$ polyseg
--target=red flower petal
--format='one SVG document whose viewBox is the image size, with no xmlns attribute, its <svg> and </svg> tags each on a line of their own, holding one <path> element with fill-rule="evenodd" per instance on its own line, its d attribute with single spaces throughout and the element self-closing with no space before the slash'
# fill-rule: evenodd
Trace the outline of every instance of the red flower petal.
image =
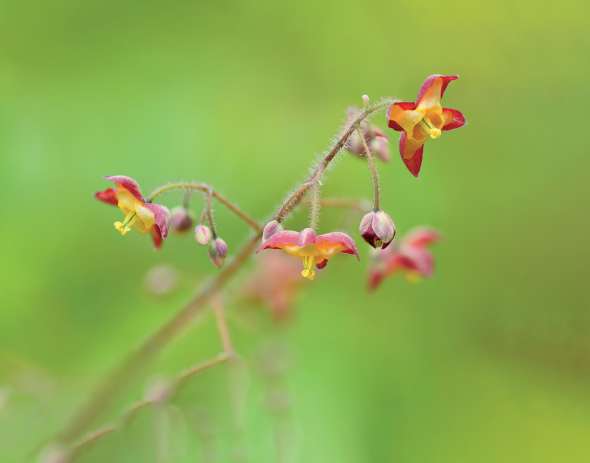
<svg viewBox="0 0 590 463">
<path fill-rule="evenodd" d="M 107 176 L 106 179 L 113 182 L 113 183 L 126 189 L 127 190 L 140 201 L 144 202 L 144 199 L 141 193 L 139 185 L 135 180 L 130 177 L 126 176 L 122 176 Z"/>
<path fill-rule="evenodd" d="M 418 228 L 411 231 L 407 234 L 403 240 L 403 244 L 406 245 L 418 247 L 424 247 L 428 245 L 436 242 L 440 240 L 440 233 L 433 229 L 423 228 Z"/>
<path fill-rule="evenodd" d="M 398 107 L 403 110 L 416 110 L 416 103 L 412 102 L 397 102 L 392 105 L 388 108 L 387 114 L 388 126 L 393 129 L 397 131 L 403 131 L 403 129 L 398 123 L 391 119 L 391 113 L 394 106 Z"/>
<path fill-rule="evenodd" d="M 445 121 L 442 130 L 446 131 L 454 129 L 461 127 L 465 124 L 465 119 L 462 113 L 455 109 L 447 108 L 443 108 L 443 117 Z"/>
<path fill-rule="evenodd" d="M 341 246 L 343 249 L 339 252 L 354 255 L 359 259 L 358 251 L 356 245 L 354 241 L 350 236 L 345 233 L 339 232 L 332 232 L 325 234 L 319 235 L 317 238 L 317 246 L 320 247 Z"/>
<path fill-rule="evenodd" d="M 160 230 L 157 226 L 153 226 L 151 230 L 152 239 L 155 247 L 157 249 L 161 248 L 163 240 Z"/>
<path fill-rule="evenodd" d="M 456 80 L 460 77 L 457 75 L 447 75 L 435 74 L 426 78 L 419 92 L 416 100 L 416 104 L 419 105 L 432 86 L 438 84 L 438 79 L 442 80 L 440 89 L 440 93 L 438 96 L 438 100 L 442 99 L 447 87 L 451 81 Z"/>
<path fill-rule="evenodd" d="M 418 177 L 421 167 L 423 155 L 423 141 L 421 144 L 413 139 L 409 139 L 404 131 L 400 137 L 400 141 L 399 145 L 400 149 L 400 153 L 403 161 L 411 173 L 416 177 Z"/>
<path fill-rule="evenodd" d="M 405 265 L 404 266 L 410 270 L 416 270 L 421 276 L 426 277 L 432 276 L 434 264 L 432 254 L 426 249 L 422 247 L 410 246 L 404 246 L 401 252 L 401 255 L 404 260 Z"/>
<path fill-rule="evenodd" d="M 272 235 L 266 240 L 261 245 L 258 250 L 259 251 L 266 249 L 281 249 L 285 247 L 290 246 L 299 247 L 299 237 L 300 233 L 295 231 L 287 230 L 281 230 Z"/>
<path fill-rule="evenodd" d="M 328 261 L 327 259 L 323 259 L 323 260 L 317 262 L 316 264 L 316 268 L 321 270 L 322 269 L 326 267 L 328 263 Z"/>
<path fill-rule="evenodd" d="M 117 206 L 118 202 L 117 196 L 115 191 L 113 188 L 109 188 L 105 190 L 98 192 L 95 193 L 95 198 L 100 201 L 111 205 Z"/>
</svg>

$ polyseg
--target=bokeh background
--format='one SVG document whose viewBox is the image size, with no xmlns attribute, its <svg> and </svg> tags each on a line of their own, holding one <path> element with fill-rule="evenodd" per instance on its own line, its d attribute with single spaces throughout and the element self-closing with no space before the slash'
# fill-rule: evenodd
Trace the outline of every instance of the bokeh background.
<svg viewBox="0 0 590 463">
<path fill-rule="evenodd" d="M 535 462 L 582 462 L 590 459 L 590 364 L 587 231 L 590 163 L 587 130 L 590 72 L 587 3 L 573 0 L 541 4 L 529 0 L 485 2 L 336 1 L 176 2 L 58 0 L 50 2 L 4 2 L 0 19 L 0 164 L 1 195 L 0 338 L 0 461 L 34 461 L 38 446 L 63 426 L 101 378 L 145 337 L 176 312 L 212 270 L 204 251 L 190 238 L 169 240 L 161 252 L 154 252 L 146 238 L 133 233 L 123 239 L 111 228 L 118 212 L 93 201 L 92 192 L 105 188 L 104 174 L 128 174 L 140 181 L 146 191 L 173 179 L 206 180 L 261 220 L 266 218 L 342 125 L 348 105 L 360 103 L 361 94 L 413 99 L 422 80 L 430 73 L 460 73 L 446 94 L 446 105 L 463 110 L 469 125 L 427 145 L 421 177 L 417 181 L 405 169 L 396 153 L 397 135 L 392 132 L 392 162 L 380 165 L 385 205 L 402 233 L 420 223 L 440 228 L 445 240 L 436 248 L 436 277 L 416 285 L 392 278 L 374 296 L 365 294 L 366 248 L 360 263 L 341 257 L 300 294 L 294 322 L 279 330 L 264 313 L 242 317 L 242 303 L 227 306 L 239 351 L 248 359 L 240 434 L 231 428 L 232 403 L 225 379 L 216 373 L 197 378 L 179 413 L 200 401 L 208 417 L 198 433 L 188 430 L 185 419 L 168 419 L 170 434 L 181 441 L 168 461 L 229 461 L 240 450 L 247 461 Z M 206 313 L 105 411 L 102 423 L 118 416 L 125 405 L 139 398 L 149 382 L 213 355 L 218 349 L 212 316 Z M 123 430 L 124 438 L 97 445 L 100 461 L 155 461 L 153 416 L 148 413 Z M 344 155 L 326 180 L 325 195 L 367 198 L 371 192 L 364 162 Z M 172 266 L 179 274 L 179 288 L 168 297 L 156 298 L 145 291 L 146 272 L 161 264 Z M 285 365 L 279 385 L 270 386 L 254 365 L 261 352 L 278 356 Z M 217 213 L 221 233 L 234 251 L 249 232 L 221 209 Z M 339 210 L 322 214 L 322 231 L 341 227 L 355 234 L 356 221 Z M 286 418 L 274 415 L 264 399 L 275 386 L 291 403 Z M 281 458 L 274 447 L 278 428 L 287 449 Z M 307 214 L 299 213 L 289 224 L 301 228 Z M 229 299 L 239 291 L 240 278 L 230 286 Z M 172 207 L 181 198 L 170 194 L 165 202 Z"/>
</svg>

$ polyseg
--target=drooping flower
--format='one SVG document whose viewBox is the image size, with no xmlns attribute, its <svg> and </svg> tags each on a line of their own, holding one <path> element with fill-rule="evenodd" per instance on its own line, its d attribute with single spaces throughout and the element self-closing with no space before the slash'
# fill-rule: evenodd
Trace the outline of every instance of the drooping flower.
<svg viewBox="0 0 590 463">
<path fill-rule="evenodd" d="M 301 287 L 303 281 L 300 276 L 299 264 L 286 255 L 279 253 L 268 253 L 257 256 L 257 262 L 255 270 L 242 288 L 243 295 L 246 301 L 267 307 L 270 311 L 274 320 L 280 322 L 288 320 L 292 313 L 297 293 Z"/>
<path fill-rule="evenodd" d="M 287 230 L 278 231 L 265 240 L 264 240 L 258 251 L 269 249 L 280 249 L 290 255 L 302 258 L 303 264 L 302 276 L 311 280 L 315 278 L 315 269 L 323 269 L 327 264 L 329 259 L 337 254 L 342 253 L 355 255 L 358 260 L 358 252 L 353 239 L 345 233 L 339 232 L 333 232 L 321 235 L 317 235 L 312 228 L 306 228 L 300 232 Z"/>
<path fill-rule="evenodd" d="M 439 233 L 433 229 L 423 228 L 417 228 L 407 234 L 404 238 L 399 241 L 394 241 L 388 248 L 377 253 L 375 257 L 375 261 L 369 271 L 369 278 L 368 283 L 369 289 L 374 290 L 381 284 L 384 278 L 399 271 L 404 272 L 409 281 L 416 281 L 422 278 L 426 278 L 431 276 L 433 272 L 434 262 L 432 254 L 427 248 L 430 244 L 437 242 L 440 238 Z"/>
<path fill-rule="evenodd" d="M 389 140 L 380 128 L 371 124 L 367 120 L 363 120 L 359 126 L 360 130 L 364 137 L 367 145 L 374 156 L 385 162 L 390 161 Z M 356 130 L 351 135 L 346 143 L 345 147 L 350 153 L 360 157 L 366 157 L 365 147 L 362 139 Z M 349 108 L 347 121 L 350 123 L 360 114 L 361 110 L 357 108 Z"/>
<path fill-rule="evenodd" d="M 167 224 L 169 216 L 169 210 L 164 206 L 148 202 L 143 197 L 138 184 L 134 179 L 126 176 L 108 176 L 106 179 L 115 184 L 115 188 L 110 188 L 96 193 L 95 197 L 102 202 L 119 207 L 124 215 L 123 221 L 118 221 L 114 222 L 114 227 L 123 236 L 133 229 L 143 233 L 151 233 L 155 247 L 159 248 L 169 232 Z"/>
<path fill-rule="evenodd" d="M 416 102 L 397 102 L 390 106 L 388 113 L 388 124 L 390 128 L 402 132 L 399 145 L 402 160 L 413 175 L 417 177 L 421 167 L 424 144 L 428 138 L 436 139 L 440 137 L 442 132 L 458 128 L 465 124 L 465 119 L 462 113 L 455 109 L 441 107 L 441 100 L 448 85 L 452 81 L 459 78 L 455 75 L 442 75 L 436 74 L 428 77 L 423 84 L 418 94 Z"/>
<path fill-rule="evenodd" d="M 374 248 L 380 248 L 384 249 L 390 244 L 394 237 L 396 232 L 395 226 L 390 216 L 385 212 L 381 210 L 369 212 L 362 218 L 359 227 L 359 231 L 364 240 Z"/>
</svg>

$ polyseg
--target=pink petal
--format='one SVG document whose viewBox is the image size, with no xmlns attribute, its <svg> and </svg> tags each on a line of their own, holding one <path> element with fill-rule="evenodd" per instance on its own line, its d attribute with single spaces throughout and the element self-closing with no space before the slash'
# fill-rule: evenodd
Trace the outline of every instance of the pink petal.
<svg viewBox="0 0 590 463">
<path fill-rule="evenodd" d="M 165 206 L 160 205 L 151 203 L 146 203 L 144 206 L 153 212 L 155 221 L 154 227 L 159 229 L 158 230 L 162 239 L 166 238 L 168 234 L 168 221 L 170 214 L 168 210 Z"/>
<path fill-rule="evenodd" d="M 403 241 L 404 245 L 414 246 L 419 247 L 425 247 L 430 244 L 434 243 L 440 240 L 440 233 L 436 230 L 424 227 L 412 229 L 404 238 Z"/>
<path fill-rule="evenodd" d="M 339 232 L 332 232 L 330 233 L 324 234 L 317 236 L 317 246 L 320 247 L 324 246 L 328 247 L 333 246 L 341 246 L 344 248 L 339 252 L 353 255 L 359 258 L 358 251 L 356 245 L 354 241 L 350 236 L 345 233 Z"/>
<path fill-rule="evenodd" d="M 299 232 L 288 230 L 282 230 L 275 233 L 262 243 L 258 250 L 259 251 L 266 249 L 280 249 L 284 248 L 288 246 L 299 246 Z"/>
<path fill-rule="evenodd" d="M 127 190 L 140 201 L 144 202 L 144 199 L 141 193 L 139 185 L 135 180 L 130 177 L 117 175 L 118 176 L 110 176 L 104 177 L 108 180 L 126 189 Z"/>
<path fill-rule="evenodd" d="M 316 244 L 316 242 L 317 236 L 315 231 L 311 228 L 304 228 L 299 234 L 299 239 L 298 244 L 301 248 L 302 247 L 308 246 Z"/>
<path fill-rule="evenodd" d="M 426 248 L 411 246 L 403 246 L 401 253 L 406 262 L 406 268 L 415 270 L 420 273 L 421 276 L 426 277 L 432 276 L 434 264 L 434 260 L 432 255 Z"/>
</svg>

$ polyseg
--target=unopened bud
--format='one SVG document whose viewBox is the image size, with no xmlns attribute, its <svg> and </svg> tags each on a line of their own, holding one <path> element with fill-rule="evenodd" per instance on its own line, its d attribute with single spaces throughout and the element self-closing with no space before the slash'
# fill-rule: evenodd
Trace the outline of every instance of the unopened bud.
<svg viewBox="0 0 590 463">
<path fill-rule="evenodd" d="M 268 239 L 275 234 L 283 229 L 283 228 L 280 223 L 276 220 L 272 220 L 265 225 L 263 229 L 263 238 L 262 236 L 263 241 L 267 240 Z"/>
<path fill-rule="evenodd" d="M 193 218 L 190 212 L 185 207 L 179 206 L 172 209 L 170 218 L 169 225 L 172 230 L 177 233 L 182 233 L 186 232 L 192 228 L 193 224 Z"/>
<path fill-rule="evenodd" d="M 363 96 L 362 94 L 362 99 L 364 106 L 368 106 L 370 101 L 370 99 L 368 95 L 364 94 Z"/>
<path fill-rule="evenodd" d="M 209 256 L 211 261 L 215 266 L 219 268 L 223 266 L 224 261 L 228 251 L 228 247 L 225 241 L 221 238 L 217 238 L 211 242 L 209 248 Z"/>
<path fill-rule="evenodd" d="M 373 137 L 369 144 L 370 149 L 372 154 L 379 159 L 384 162 L 389 162 L 390 158 L 389 140 L 385 134 L 379 129 L 375 128 L 373 131 Z"/>
<path fill-rule="evenodd" d="M 385 249 L 392 241 L 396 233 L 395 226 L 390 216 L 382 210 L 368 212 L 361 220 L 359 227 L 360 233 L 364 240 L 373 247 Z"/>
<path fill-rule="evenodd" d="M 198 243 L 202 245 L 206 245 L 210 242 L 212 235 L 210 228 L 208 226 L 201 224 L 200 224 L 195 227 L 195 239 Z"/>
</svg>

